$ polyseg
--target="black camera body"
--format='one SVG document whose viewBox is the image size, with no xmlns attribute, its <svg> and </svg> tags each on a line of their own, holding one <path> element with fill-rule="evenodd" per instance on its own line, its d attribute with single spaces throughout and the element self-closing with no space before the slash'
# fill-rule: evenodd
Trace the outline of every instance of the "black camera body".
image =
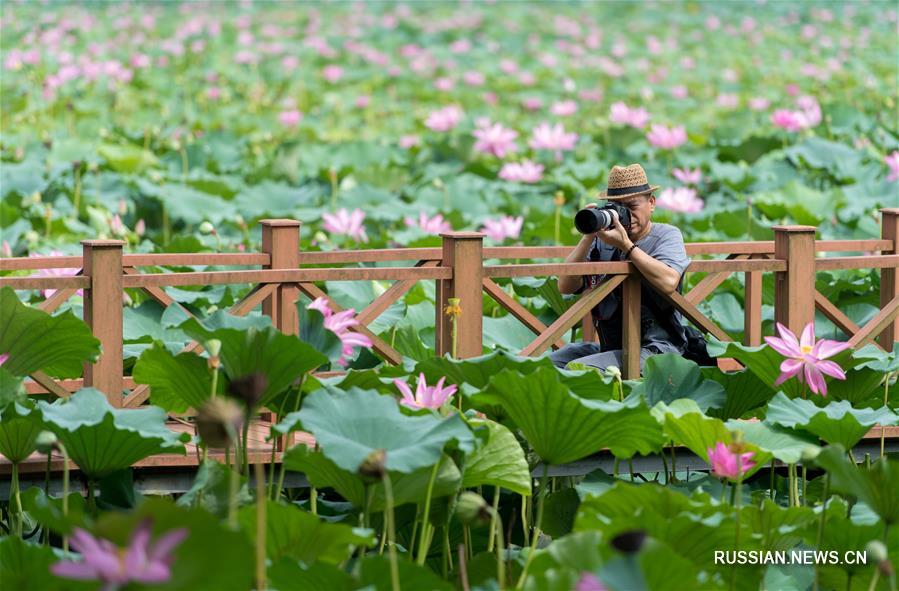
<svg viewBox="0 0 899 591">
<path fill-rule="evenodd" d="M 617 203 L 611 202 L 600 208 L 586 208 L 579 211 L 575 217 L 575 225 L 578 231 L 583 234 L 592 234 L 599 230 L 607 230 L 614 227 L 614 218 L 613 211 L 617 213 L 620 222 L 625 229 L 628 229 L 631 223 L 630 210 L 626 207 Z"/>
</svg>

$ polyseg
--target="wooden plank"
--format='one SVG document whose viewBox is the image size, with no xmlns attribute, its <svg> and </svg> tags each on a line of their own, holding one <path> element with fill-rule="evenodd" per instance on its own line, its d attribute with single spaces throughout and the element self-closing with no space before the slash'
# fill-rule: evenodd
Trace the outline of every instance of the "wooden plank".
<svg viewBox="0 0 899 591">
<path fill-rule="evenodd" d="M 103 392 L 112 406 L 121 408 L 123 399 L 123 322 L 122 253 L 125 242 L 118 240 L 82 240 L 84 274 L 90 281 L 89 289 L 85 291 L 83 312 L 85 321 L 89 326 L 94 337 L 101 342 L 102 352 L 97 361 L 84 364 L 84 384 L 88 387 L 93 387 Z"/>
<path fill-rule="evenodd" d="M 750 346 L 759 346 L 762 341 L 762 321 L 761 314 L 762 306 L 763 278 L 760 272 L 752 271 L 744 273 L 744 335 L 743 344 Z M 755 256 L 768 256 L 766 255 L 751 255 Z"/>
<path fill-rule="evenodd" d="M 83 289 L 88 289 L 90 285 L 90 278 L 79 276 L 55 277 L 10 277 L 6 277 L 0 277 L 0 288 L 5 287 L 10 287 L 15 290 L 44 289 L 72 289 L 76 290 Z"/>
<path fill-rule="evenodd" d="M 812 226 L 774 226 L 775 238 L 775 258 L 785 261 L 788 266 L 784 271 L 775 273 L 775 319 L 798 336 L 807 324 L 814 321 L 815 251 L 815 235 L 816 229 Z"/>
<path fill-rule="evenodd" d="M 79 291 L 76 289 L 64 289 L 62 290 L 57 290 L 49 297 L 44 301 L 37 305 L 36 307 L 42 311 L 50 314 L 56 310 L 73 295 L 74 295 Z M 79 270 L 77 275 L 81 275 L 82 270 Z"/>
<path fill-rule="evenodd" d="M 18 257 L 4 258 L 0 257 L 0 271 L 29 270 L 49 269 L 58 268 L 80 268 L 82 265 L 82 256 L 34 256 L 32 257 Z"/>
<path fill-rule="evenodd" d="M 392 364 L 397 365 L 402 364 L 402 355 L 377 335 L 364 326 L 358 325 L 359 326 L 350 327 L 349 330 L 367 335 L 372 342 L 372 348 L 387 361 Z M 320 297 L 324 297 L 327 301 L 329 307 L 335 312 L 343 311 L 343 308 L 335 303 L 325 292 L 312 283 L 298 283 L 299 290 L 308 296 L 313 299 Z"/>
<path fill-rule="evenodd" d="M 46 379 L 52 380 L 60 388 L 65 392 L 65 396 L 84 387 L 82 378 L 57 380 L 48 376 Z M 39 382 L 33 379 L 30 380 L 26 379 L 23 384 L 25 390 L 28 395 L 41 394 L 45 394 L 50 391 L 41 384 L 44 382 Z M 123 376 L 123 387 L 129 389 L 135 387 L 135 382 L 131 376 Z M 53 392 L 58 396 L 63 395 L 62 393 Z"/>
<path fill-rule="evenodd" d="M 337 268 L 278 270 L 260 270 L 166 273 L 134 275 L 124 277 L 123 286 L 127 288 L 141 288 L 149 286 L 171 286 L 258 283 L 294 283 L 320 281 L 348 281 L 359 280 L 446 279 L 451 276 L 451 270 L 446 268 L 394 267 L 368 267 L 364 268 Z M 72 282 L 78 278 L 67 279 Z"/>
<path fill-rule="evenodd" d="M 879 335 L 891 323 L 896 319 L 899 314 L 899 296 L 882 308 L 880 312 L 854 335 L 849 341 L 852 348 L 858 348 L 862 343 L 873 342 Z"/>
<path fill-rule="evenodd" d="M 36 371 L 29 374 L 35 383 L 42 387 L 46 391 L 55 395 L 58 397 L 70 397 L 71 391 L 66 388 L 43 371 Z"/>
<path fill-rule="evenodd" d="M 123 256 L 123 264 L 131 267 L 150 266 L 244 266 L 268 265 L 271 257 L 266 253 L 155 253 L 153 254 L 127 254 Z"/>
<path fill-rule="evenodd" d="M 714 336 L 720 340 L 728 342 L 733 340 L 729 335 L 716 325 L 707 317 L 699 311 L 697 307 L 688 301 L 684 296 L 677 292 L 664 295 L 684 316 L 701 330 Z"/>
<path fill-rule="evenodd" d="M 370 304 L 356 315 L 356 319 L 361 323 L 366 326 L 372 322 L 391 306 L 396 301 L 407 293 L 419 280 L 409 279 L 396 282 Z M 416 267 L 438 267 L 439 261 L 434 260 L 416 262 Z"/>
<path fill-rule="evenodd" d="M 409 248 L 375 249 L 343 251 L 315 252 L 305 251 L 300 253 L 300 265 L 350 263 L 419 260 L 440 260 L 442 253 L 441 248 L 437 247 L 429 248 Z"/>
<path fill-rule="evenodd" d="M 880 255 L 837 257 L 819 258 L 815 260 L 815 272 L 825 271 L 853 269 L 895 268 L 899 268 L 899 254 L 882 254 Z"/>
<path fill-rule="evenodd" d="M 641 274 L 632 272 L 624 281 L 622 299 L 622 354 L 621 371 L 623 379 L 638 379 L 641 373 L 640 358 L 642 347 L 641 314 Z"/>
<path fill-rule="evenodd" d="M 861 328 L 855 323 L 832 303 L 819 291 L 815 289 L 815 307 L 820 311 L 849 337 L 855 335 Z"/>
<path fill-rule="evenodd" d="M 625 274 L 630 272 L 632 263 L 625 261 L 608 261 L 602 262 L 553 263 L 547 264 L 528 264 L 484 266 L 484 277 L 493 278 L 529 277 L 565 275 L 616 274 Z"/>
<path fill-rule="evenodd" d="M 578 321 L 617 287 L 625 281 L 627 275 L 617 275 L 611 277 L 600 286 L 582 295 L 580 299 L 576 302 L 539 336 L 521 351 L 520 356 L 531 356 L 540 355 L 571 328 Z"/>
<path fill-rule="evenodd" d="M 882 219 L 881 230 L 883 240 L 888 241 L 892 244 L 883 250 L 883 254 L 895 255 L 899 254 L 899 208 L 881 209 Z M 889 302 L 899 297 L 899 269 L 894 268 L 883 268 L 881 272 L 880 287 L 880 307 L 884 308 Z M 899 318 L 885 327 L 881 333 L 879 342 L 880 346 L 886 350 L 892 350 L 894 342 L 899 341 Z"/>
<path fill-rule="evenodd" d="M 545 331 L 548 327 L 498 285 L 488 278 L 484 278 L 482 282 L 483 288 L 490 296 L 513 316 L 521 322 L 534 333 L 538 335 Z M 564 340 L 558 339 L 551 345 L 557 349 L 563 347 L 565 344 Z"/>
<path fill-rule="evenodd" d="M 686 294 L 686 299 L 696 305 L 707 297 L 732 274 L 731 270 L 711 273 L 705 277 Z M 750 256 L 746 254 L 740 254 L 736 255 L 730 254 L 726 260 L 744 260 Z"/>
</svg>

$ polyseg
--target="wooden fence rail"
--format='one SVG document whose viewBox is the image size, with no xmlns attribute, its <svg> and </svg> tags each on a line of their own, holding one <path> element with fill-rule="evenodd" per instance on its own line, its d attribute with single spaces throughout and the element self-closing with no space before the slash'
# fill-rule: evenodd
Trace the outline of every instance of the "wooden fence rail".
<svg viewBox="0 0 899 591">
<path fill-rule="evenodd" d="M 595 339 L 589 310 L 620 285 L 623 292 L 623 374 L 629 378 L 639 376 L 640 324 L 640 276 L 630 261 L 566 263 L 557 261 L 570 253 L 572 247 L 483 247 L 483 235 L 474 231 L 441 233 L 443 247 L 321 252 L 300 251 L 300 221 L 277 219 L 261 221 L 262 253 L 123 254 L 124 242 L 112 240 L 83 240 L 83 256 L 0 258 L 0 271 L 70 268 L 76 270 L 72 277 L 0 276 L 0 286 L 19 290 L 52 289 L 57 291 L 36 307 L 51 313 L 80 289 L 84 294 L 84 318 L 103 347 L 98 361 L 85 367 L 83 380 L 55 380 L 37 371 L 26 384 L 30 393 L 50 392 L 61 397 L 82 386 L 93 386 L 105 392 L 114 406 L 131 407 L 145 403 L 150 391 L 123 374 L 123 289 L 139 289 L 164 306 L 179 305 L 162 287 L 193 285 L 252 284 L 249 293 L 228 311 L 243 316 L 260 306 L 279 331 L 297 335 L 299 328 L 295 304 L 300 292 L 311 298 L 325 297 L 334 311 L 342 309 L 315 282 L 389 280 L 395 283 L 356 315 L 361 324 L 355 330 L 371 337 L 374 351 L 389 363 L 401 363 L 402 355 L 367 327 L 420 280 L 436 280 L 435 341 L 438 356 L 451 352 L 451 321 L 444 311 L 451 298 L 460 298 L 462 313 L 457 322 L 456 354 L 463 359 L 483 354 L 483 297 L 485 293 L 535 334 L 534 340 L 519 353 L 530 357 L 564 345 L 563 337 L 580 324 L 584 341 Z M 774 241 L 692 243 L 685 245 L 688 256 L 726 255 L 720 260 L 693 259 L 687 272 L 706 274 L 687 294 L 674 293 L 666 297 L 692 324 L 724 341 L 733 339 L 699 310 L 698 305 L 734 272 L 744 273 L 745 296 L 743 342 L 749 345 L 761 344 L 762 273 L 774 273 L 775 319 L 797 333 L 814 318 L 816 308 L 844 332 L 855 347 L 870 342 L 889 350 L 899 336 L 899 208 L 883 209 L 881 239 L 816 241 L 814 226 L 774 226 Z M 548 327 L 494 281 L 498 278 L 568 275 L 607 274 L 611 279 L 584 294 Z M 859 327 L 814 287 L 817 271 L 880 268 L 880 312 L 864 326 Z M 141 273 L 140 267 L 213 266 L 256 266 L 260 269 Z M 410 266 L 333 267 L 328 265 L 392 262 L 409 260 Z M 866 255 L 816 258 L 816 252 L 848 252 Z M 201 352 L 199 343 L 189 343 L 183 350 Z"/>
</svg>

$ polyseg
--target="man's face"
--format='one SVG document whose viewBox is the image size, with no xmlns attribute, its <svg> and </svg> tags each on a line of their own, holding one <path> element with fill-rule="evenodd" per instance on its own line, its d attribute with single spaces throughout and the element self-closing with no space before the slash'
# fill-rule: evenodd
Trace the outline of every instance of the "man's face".
<svg viewBox="0 0 899 591">
<path fill-rule="evenodd" d="M 655 206 L 655 198 L 653 194 L 641 195 L 618 201 L 619 204 L 629 208 L 631 219 L 631 226 L 626 229 L 630 237 L 642 235 L 649 223 Z"/>
</svg>

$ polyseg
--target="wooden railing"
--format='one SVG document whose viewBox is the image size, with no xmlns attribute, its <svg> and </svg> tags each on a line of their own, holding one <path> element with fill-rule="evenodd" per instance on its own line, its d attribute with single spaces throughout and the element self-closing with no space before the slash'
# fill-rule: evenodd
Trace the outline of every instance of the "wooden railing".
<svg viewBox="0 0 899 591">
<path fill-rule="evenodd" d="M 442 233 L 442 247 L 320 252 L 301 252 L 298 220 L 262 220 L 262 253 L 124 254 L 121 240 L 83 240 L 83 256 L 41 257 L 0 259 L 0 271 L 77 268 L 76 275 L 64 277 L 2 276 L 0 284 L 18 290 L 51 289 L 58 290 L 36 307 L 52 313 L 80 289 L 84 294 L 84 318 L 103 347 L 98 361 L 86 365 L 83 379 L 58 381 L 38 371 L 27 384 L 28 392 L 65 396 L 82 386 L 94 386 L 107 394 L 113 406 L 136 407 L 148 400 L 149 390 L 123 374 L 123 289 L 139 289 L 163 306 L 179 305 L 162 287 L 225 284 L 252 284 L 251 290 L 228 310 L 239 317 L 260 306 L 276 328 L 290 335 L 299 332 L 295 302 L 300 292 L 312 298 L 325 297 L 333 311 L 342 310 L 315 282 L 387 280 L 395 283 L 357 314 L 360 324 L 355 330 L 370 337 L 374 351 L 388 363 L 399 364 L 403 355 L 366 327 L 421 280 L 436 280 L 435 341 L 438 356 L 450 352 L 451 323 L 444 311 L 450 298 L 460 298 L 462 311 L 456 326 L 456 355 L 462 359 L 483 354 L 483 292 L 535 333 L 535 338 L 519 354 L 532 357 L 564 345 L 563 336 L 580 324 L 584 341 L 595 339 L 589 310 L 621 284 L 623 291 L 623 374 L 630 379 L 639 375 L 640 327 L 640 275 L 630 261 L 557 263 L 571 252 L 571 247 L 483 247 L 483 235 L 475 232 Z M 899 337 L 899 209 L 883 209 L 881 239 L 815 241 L 814 226 L 774 226 L 774 241 L 693 243 L 685 245 L 688 256 L 726 255 L 722 260 L 693 259 L 687 272 L 706 274 L 688 293 L 667 296 L 686 318 L 703 331 L 727 342 L 732 338 L 698 309 L 698 305 L 735 271 L 745 273 L 744 344 L 761 344 L 762 273 L 775 273 L 775 319 L 798 334 L 818 309 L 845 333 L 854 347 L 871 342 L 889 350 Z M 494 281 L 500 278 L 604 274 L 610 279 L 580 297 L 548 327 Z M 880 312 L 861 328 L 814 288 L 817 271 L 880 268 Z M 198 266 L 260 266 L 261 269 L 141 273 L 140 267 Z M 815 252 L 880 252 L 875 255 L 817 258 Z M 338 267 L 334 265 L 410 261 L 412 266 Z M 183 351 L 203 351 L 200 344 L 192 341 Z M 492 264 L 515 259 L 546 262 Z"/>
</svg>

